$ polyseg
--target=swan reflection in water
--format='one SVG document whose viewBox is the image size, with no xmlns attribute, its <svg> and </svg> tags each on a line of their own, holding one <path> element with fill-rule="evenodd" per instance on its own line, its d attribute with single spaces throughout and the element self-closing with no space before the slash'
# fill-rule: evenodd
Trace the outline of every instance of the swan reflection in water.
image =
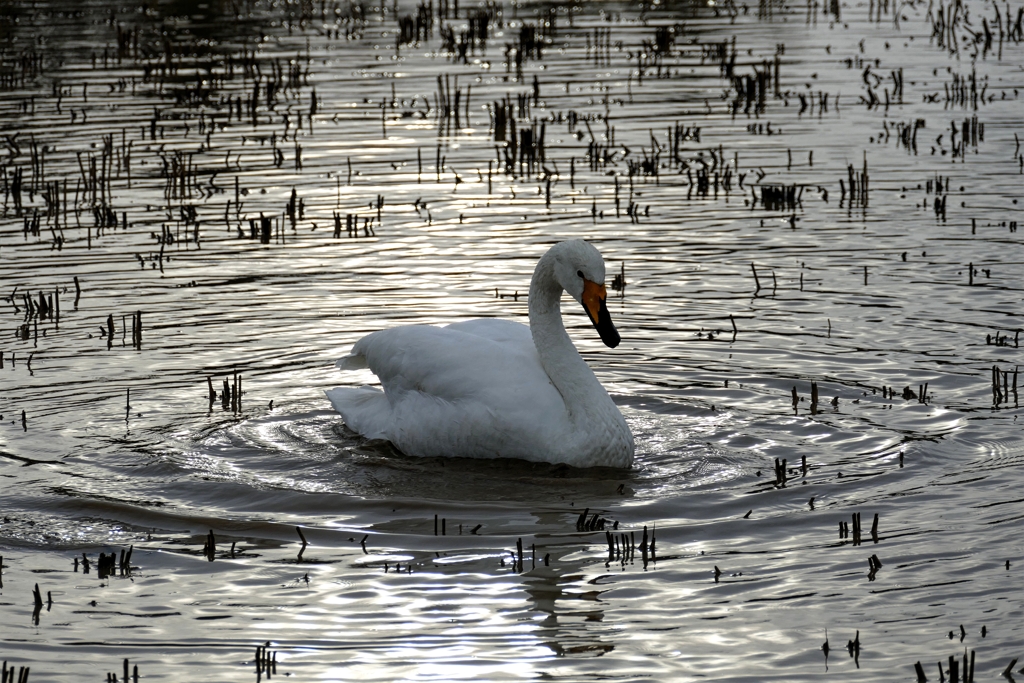
<svg viewBox="0 0 1024 683">
<path fill-rule="evenodd" d="M 607 638 L 622 632 L 615 625 L 606 624 L 603 594 L 609 589 L 599 581 L 607 574 L 586 577 L 593 573 L 595 561 L 592 555 L 593 538 L 589 536 L 582 537 L 565 537 L 544 547 L 544 553 L 550 553 L 550 564 L 545 566 L 539 549 L 537 566 L 522 574 L 523 586 L 534 611 L 545 615 L 538 623 L 538 630 L 534 635 L 557 656 L 603 655 L 614 650 L 616 645 Z M 564 523 L 564 515 L 557 512 L 537 513 L 538 521 L 543 525 Z M 614 556 L 610 553 L 606 563 L 609 574 L 625 555 Z M 645 553 L 642 560 L 645 569 L 648 561 Z"/>
<path fill-rule="evenodd" d="M 611 588 L 612 575 L 621 571 L 638 571 L 652 566 L 653 557 L 637 548 L 631 558 L 624 544 L 614 552 L 604 553 L 606 533 L 596 530 L 580 532 L 574 529 L 564 510 L 548 510 L 529 512 L 534 528 L 550 530 L 522 539 L 522 555 L 517 552 L 515 539 L 506 535 L 507 549 L 495 557 L 493 536 L 487 548 L 462 548 L 439 562 L 433 554 L 409 549 L 388 551 L 387 559 L 404 558 L 399 570 L 404 572 L 411 565 L 414 572 L 440 572 L 458 583 L 453 592 L 464 597 L 455 599 L 446 589 L 442 602 L 455 609 L 452 621 L 459 624 L 457 638 L 468 652 L 480 647 L 479 641 L 495 637 L 493 618 L 531 624 L 524 630 L 514 627 L 498 637 L 507 647 L 532 649 L 530 643 L 542 646 L 556 656 L 599 656 L 615 650 L 615 638 L 622 633 L 622 624 L 607 623 L 603 594 Z M 466 604 L 465 599 L 484 611 L 469 617 L 456 607 Z M 465 543 L 466 537 L 456 536 L 452 543 Z M 434 589 L 446 584 L 430 581 Z M 481 574 L 492 578 L 480 583 Z M 463 584 L 459 577 L 473 577 Z M 487 526 L 493 528 L 500 524 L 488 522 Z M 602 554 L 595 558 L 595 547 Z M 606 521 L 609 531 L 613 522 Z M 486 544 L 488 535 L 480 538 Z"/>
</svg>

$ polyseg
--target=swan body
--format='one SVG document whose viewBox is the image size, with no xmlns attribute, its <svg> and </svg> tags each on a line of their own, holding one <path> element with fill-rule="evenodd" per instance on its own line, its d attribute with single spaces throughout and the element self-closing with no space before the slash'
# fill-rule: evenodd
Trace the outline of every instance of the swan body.
<svg viewBox="0 0 1024 683">
<path fill-rule="evenodd" d="M 442 327 L 422 325 L 403 326 L 374 332 L 359 340 L 337 366 L 346 370 L 368 368 L 379 378 L 383 387 L 337 388 L 325 393 L 348 427 L 370 439 L 387 439 L 407 455 L 441 457 L 510 458 L 583 466 L 630 467 L 634 454 L 633 436 L 620 412 L 570 340 L 562 323 L 560 301 L 563 290 L 583 305 L 606 345 L 615 347 L 620 340 L 605 307 L 604 262 L 596 248 L 580 239 L 557 243 L 540 260 L 532 278 L 529 299 L 529 326 L 498 319 L 471 320 Z"/>
</svg>

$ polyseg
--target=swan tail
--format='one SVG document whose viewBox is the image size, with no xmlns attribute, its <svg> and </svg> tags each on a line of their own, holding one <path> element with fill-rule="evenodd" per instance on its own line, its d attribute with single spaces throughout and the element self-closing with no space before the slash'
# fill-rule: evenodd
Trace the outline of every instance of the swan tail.
<svg viewBox="0 0 1024 683">
<path fill-rule="evenodd" d="M 354 431 L 369 439 L 388 439 L 387 430 L 392 418 L 392 408 L 385 394 L 377 388 L 363 386 L 358 388 L 344 387 L 326 390 L 325 393 L 335 410 L 340 413 L 346 425 Z"/>
</svg>

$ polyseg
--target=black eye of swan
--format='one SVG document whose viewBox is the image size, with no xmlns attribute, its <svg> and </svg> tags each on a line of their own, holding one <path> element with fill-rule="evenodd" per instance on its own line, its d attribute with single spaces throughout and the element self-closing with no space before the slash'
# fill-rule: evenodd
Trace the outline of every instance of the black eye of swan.
<svg viewBox="0 0 1024 683">
<path fill-rule="evenodd" d="M 584 278 L 584 273 L 583 275 L 582 271 L 578 270 L 577 273 L 578 276 L 582 278 Z"/>
</svg>

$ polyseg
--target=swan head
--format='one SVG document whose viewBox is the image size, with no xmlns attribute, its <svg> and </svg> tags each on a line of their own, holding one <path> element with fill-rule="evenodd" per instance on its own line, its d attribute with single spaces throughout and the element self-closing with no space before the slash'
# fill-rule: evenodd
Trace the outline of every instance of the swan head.
<svg viewBox="0 0 1024 683">
<path fill-rule="evenodd" d="M 551 250 L 554 254 L 554 277 L 566 292 L 582 305 L 595 328 L 606 345 L 613 348 L 620 344 L 621 338 L 612 322 L 606 306 L 605 265 L 601 254 L 594 246 L 583 240 L 571 240 L 561 243 Z"/>
</svg>

